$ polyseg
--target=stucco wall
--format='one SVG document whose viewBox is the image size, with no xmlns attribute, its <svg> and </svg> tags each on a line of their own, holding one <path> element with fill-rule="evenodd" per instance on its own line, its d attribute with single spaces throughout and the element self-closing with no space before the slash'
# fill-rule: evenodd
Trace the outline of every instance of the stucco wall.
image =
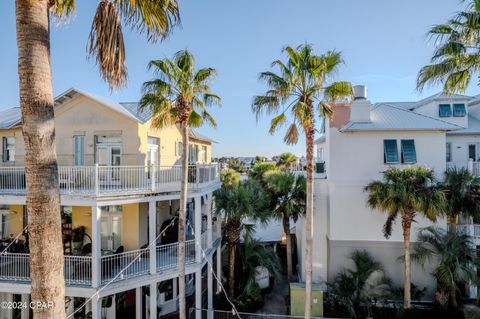
<svg viewBox="0 0 480 319">
<path fill-rule="evenodd" d="M 415 109 L 415 112 L 445 121 L 464 127 L 468 127 L 468 107 L 467 108 L 468 99 L 455 101 L 447 99 L 443 101 L 437 101 L 431 102 Z M 453 106 L 453 104 L 461 104 L 465 104 L 466 112 L 467 112 L 467 116 L 463 117 L 439 117 L 439 104 L 450 104 Z M 453 112 L 453 107 L 452 108 L 452 114 Z"/>
<path fill-rule="evenodd" d="M 480 143 L 480 139 L 480 135 L 447 135 L 446 141 L 451 143 L 451 161 L 450 165 L 458 167 L 467 167 L 468 161 L 468 145 L 471 143 Z M 480 155 L 480 144 L 477 147 L 477 156 Z"/>
</svg>

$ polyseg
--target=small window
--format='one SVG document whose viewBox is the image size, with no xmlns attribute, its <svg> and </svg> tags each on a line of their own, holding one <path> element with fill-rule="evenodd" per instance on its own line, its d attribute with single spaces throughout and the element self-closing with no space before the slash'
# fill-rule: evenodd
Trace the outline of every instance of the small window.
<svg viewBox="0 0 480 319">
<path fill-rule="evenodd" d="M 407 164 L 413 164 L 417 162 L 416 155 L 414 140 L 401 140 L 402 156 L 402 163 Z"/>
<path fill-rule="evenodd" d="M 453 104 L 453 116 L 456 117 L 465 117 L 466 115 L 466 111 L 465 104 Z"/>
<path fill-rule="evenodd" d="M 3 137 L 3 157 L 2 155 L 3 162 L 13 162 L 15 159 L 15 138 L 13 137 Z"/>
<path fill-rule="evenodd" d="M 384 163 L 389 164 L 398 164 L 399 162 L 398 150 L 397 145 L 397 141 L 395 140 L 384 140 Z"/>
<path fill-rule="evenodd" d="M 439 117 L 450 117 L 452 116 L 451 105 L 449 104 L 440 104 L 439 107 Z"/>
<path fill-rule="evenodd" d="M 199 161 L 199 153 L 200 149 L 198 145 L 195 145 L 194 148 L 194 161 L 197 162 Z"/>
<path fill-rule="evenodd" d="M 469 159 L 474 160 L 472 161 L 477 161 L 476 150 L 476 144 L 469 144 L 468 147 L 468 153 Z"/>
<path fill-rule="evenodd" d="M 451 162 L 452 160 L 451 145 L 452 147 L 451 143 L 446 143 L 446 162 Z"/>
<path fill-rule="evenodd" d="M 84 146 L 85 136 L 81 135 L 75 135 L 74 138 L 74 165 L 76 166 L 80 166 L 84 165 L 84 159 L 85 155 Z"/>
<path fill-rule="evenodd" d="M 207 161 L 207 148 L 206 146 L 202 146 L 202 159 L 205 164 Z"/>
<path fill-rule="evenodd" d="M 183 151 L 183 143 L 179 141 L 175 142 L 175 155 L 177 156 L 181 156 Z"/>
</svg>

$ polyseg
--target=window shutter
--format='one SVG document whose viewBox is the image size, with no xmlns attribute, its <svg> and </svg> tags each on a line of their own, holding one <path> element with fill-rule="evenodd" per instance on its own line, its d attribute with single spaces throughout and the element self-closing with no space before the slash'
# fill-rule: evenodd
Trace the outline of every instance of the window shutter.
<svg viewBox="0 0 480 319">
<path fill-rule="evenodd" d="M 79 166 L 84 165 L 84 136 L 80 135 L 76 135 L 75 137 L 74 135 L 74 164 L 75 166 Z"/>
<path fill-rule="evenodd" d="M 456 117 L 462 117 L 466 116 L 466 113 L 465 104 L 453 104 L 453 116 Z"/>
<path fill-rule="evenodd" d="M 450 104 L 440 104 L 439 107 L 439 117 L 448 117 L 452 116 L 452 112 Z"/>
<path fill-rule="evenodd" d="M 2 160 L 3 162 L 7 162 L 8 160 L 8 156 L 7 143 L 7 139 L 8 138 L 4 137 L 2 139 Z"/>
<path fill-rule="evenodd" d="M 399 163 L 398 153 L 397 142 L 396 140 L 384 140 L 384 162 L 387 164 L 395 164 Z"/>
<path fill-rule="evenodd" d="M 402 153 L 402 163 L 409 164 L 413 164 L 417 162 L 414 140 L 403 140 L 401 141 Z"/>
</svg>

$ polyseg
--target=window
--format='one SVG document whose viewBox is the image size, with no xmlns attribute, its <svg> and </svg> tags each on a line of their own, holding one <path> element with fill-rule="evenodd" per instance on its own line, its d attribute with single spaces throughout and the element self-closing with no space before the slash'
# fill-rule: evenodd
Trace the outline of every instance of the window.
<svg viewBox="0 0 480 319">
<path fill-rule="evenodd" d="M 175 143 L 175 154 L 176 156 L 180 156 L 182 155 L 183 147 L 183 143 L 179 141 L 178 141 L 176 142 Z"/>
<path fill-rule="evenodd" d="M 202 158 L 204 163 L 208 162 L 207 161 L 207 148 L 206 146 L 202 146 Z"/>
<path fill-rule="evenodd" d="M 84 165 L 85 150 L 84 145 L 85 140 L 85 136 L 81 135 L 75 135 L 74 138 L 74 165 L 76 166 L 80 166 Z"/>
<path fill-rule="evenodd" d="M 200 149 L 198 145 L 195 145 L 194 148 L 194 161 L 197 162 L 199 161 L 199 155 Z"/>
<path fill-rule="evenodd" d="M 476 144 L 469 144 L 468 147 L 468 153 L 469 159 L 473 160 L 474 161 L 478 160 L 477 159 L 476 154 Z"/>
<path fill-rule="evenodd" d="M 446 143 L 446 162 L 451 162 L 452 160 L 451 145 L 452 147 L 451 143 Z"/>
<path fill-rule="evenodd" d="M 402 163 L 407 164 L 413 164 L 417 162 L 416 155 L 414 140 L 401 140 L 402 156 Z"/>
<path fill-rule="evenodd" d="M 15 159 L 15 138 L 13 137 L 3 137 L 3 157 L 2 155 L 3 162 L 13 162 Z"/>
<path fill-rule="evenodd" d="M 466 111 L 465 104 L 453 104 L 453 116 L 456 117 L 465 117 L 466 115 Z"/>
<path fill-rule="evenodd" d="M 395 140 L 384 140 L 384 163 L 389 164 L 395 164 L 399 163 L 398 150 L 397 145 L 397 141 Z"/>
<path fill-rule="evenodd" d="M 440 104 L 439 107 L 439 117 L 448 117 L 452 116 L 451 105 L 449 104 Z"/>
</svg>

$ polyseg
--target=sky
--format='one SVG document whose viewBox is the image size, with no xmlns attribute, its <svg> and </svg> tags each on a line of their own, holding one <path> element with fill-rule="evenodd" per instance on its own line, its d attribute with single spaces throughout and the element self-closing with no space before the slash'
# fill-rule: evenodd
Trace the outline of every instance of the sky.
<svg viewBox="0 0 480 319">
<path fill-rule="evenodd" d="M 312 44 L 318 54 L 331 50 L 341 51 L 345 62 L 334 79 L 366 85 L 371 102 L 392 101 L 414 101 L 441 91 L 439 87 L 430 88 L 419 94 L 415 89 L 416 76 L 420 68 L 429 62 L 435 44 L 426 35 L 431 26 L 445 21 L 466 5 L 458 0 L 361 0 L 251 0 L 237 1 L 215 0 L 180 0 L 182 25 L 165 41 L 152 44 L 147 42 L 146 37 L 124 28 L 129 79 L 127 87 L 112 93 L 100 77 L 95 63 L 87 58 L 86 47 L 89 32 L 97 1 L 76 0 L 76 14 L 69 21 L 53 22 L 51 30 L 51 54 L 54 94 L 58 95 L 73 86 L 120 102 L 138 101 L 141 95 L 141 84 L 152 77 L 145 68 L 149 61 L 171 56 L 179 50 L 188 49 L 195 55 L 198 67 L 213 67 L 219 72 L 211 89 L 222 97 L 223 107 L 209 110 L 218 122 L 217 128 L 204 127 L 199 130 L 219 143 L 213 146 L 213 156 L 272 156 L 287 151 L 300 155 L 306 152 L 303 138 L 294 147 L 283 144 L 283 130 L 274 135 L 268 135 L 270 118 L 266 116 L 257 121 L 251 110 L 252 97 L 264 93 L 267 87 L 257 79 L 260 72 L 270 70 L 271 61 L 284 57 L 281 49 L 288 45 L 295 46 L 307 42 Z M 14 1 L 1 0 L 0 8 L 0 109 L 19 106 Z M 475 83 L 467 92 L 471 95 L 480 93 Z"/>
</svg>

